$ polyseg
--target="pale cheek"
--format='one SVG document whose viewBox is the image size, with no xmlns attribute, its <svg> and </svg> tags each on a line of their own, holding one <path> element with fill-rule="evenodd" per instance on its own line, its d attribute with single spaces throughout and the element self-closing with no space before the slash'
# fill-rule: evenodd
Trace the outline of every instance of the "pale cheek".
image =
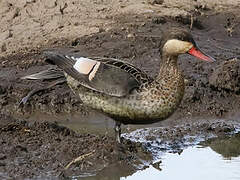
<svg viewBox="0 0 240 180">
<path fill-rule="evenodd" d="M 190 48 L 191 50 L 192 45 L 183 45 L 185 46 L 177 44 L 173 44 L 173 45 L 169 47 L 168 45 L 166 48 L 168 53 L 171 54 L 181 54 L 186 53 Z"/>
<path fill-rule="evenodd" d="M 191 49 L 193 45 L 191 44 L 193 43 L 177 40 L 169 40 L 164 46 L 165 53 L 166 51 L 169 54 L 181 54 L 185 53 L 190 49 Z"/>
<path fill-rule="evenodd" d="M 185 44 L 187 45 L 183 47 L 182 53 L 185 53 L 189 51 L 193 46 L 193 45 L 189 43 L 190 44 Z"/>
</svg>

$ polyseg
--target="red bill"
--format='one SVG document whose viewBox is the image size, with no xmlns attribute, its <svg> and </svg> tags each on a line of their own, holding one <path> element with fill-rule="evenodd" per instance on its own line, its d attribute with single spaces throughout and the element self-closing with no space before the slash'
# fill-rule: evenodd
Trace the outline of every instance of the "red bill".
<svg viewBox="0 0 240 180">
<path fill-rule="evenodd" d="M 188 52 L 189 54 L 198 58 L 202 60 L 212 62 L 217 61 L 215 59 L 208 55 L 204 53 L 198 48 L 193 46 Z"/>
</svg>

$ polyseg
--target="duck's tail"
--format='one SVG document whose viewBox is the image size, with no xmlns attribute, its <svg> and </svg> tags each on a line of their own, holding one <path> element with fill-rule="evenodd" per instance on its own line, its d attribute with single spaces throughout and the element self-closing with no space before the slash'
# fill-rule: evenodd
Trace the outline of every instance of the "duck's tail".
<svg viewBox="0 0 240 180">
<path fill-rule="evenodd" d="M 40 91 L 48 89 L 57 85 L 57 84 L 61 84 L 67 81 L 66 80 L 66 79 L 63 72 L 59 69 L 55 68 L 51 68 L 46 70 L 33 74 L 22 77 L 21 78 L 21 79 L 34 80 L 51 80 L 51 82 L 47 85 L 43 87 L 38 87 L 29 92 L 26 96 L 21 99 L 19 103 L 19 106 L 23 104 L 24 106 L 31 96 L 32 96 L 36 93 Z"/>
<path fill-rule="evenodd" d="M 65 78 L 63 71 L 60 69 L 68 69 L 68 68 L 73 66 L 74 62 L 75 63 L 73 59 L 69 58 L 66 58 L 66 53 L 67 55 L 69 51 L 67 51 L 68 49 L 51 49 L 43 51 L 43 55 L 45 56 L 45 62 L 49 63 L 48 64 L 56 65 L 60 68 L 57 68 L 56 66 L 46 70 L 33 74 L 22 77 L 21 79 L 40 80 L 48 80 L 62 78 L 64 77 Z M 71 53 L 73 53 L 72 51 Z"/>
<path fill-rule="evenodd" d="M 65 78 L 63 71 L 59 70 L 61 69 L 54 68 L 50 68 L 48 69 L 34 74 L 23 76 L 25 77 L 21 77 L 21 79 L 36 80 L 50 80 L 54 79 Z"/>
</svg>

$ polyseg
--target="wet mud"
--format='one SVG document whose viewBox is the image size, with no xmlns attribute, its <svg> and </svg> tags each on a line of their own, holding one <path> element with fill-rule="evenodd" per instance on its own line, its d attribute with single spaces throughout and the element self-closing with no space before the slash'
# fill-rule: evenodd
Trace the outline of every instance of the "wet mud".
<svg viewBox="0 0 240 180">
<path fill-rule="evenodd" d="M 36 178 L 42 176 L 57 177 L 59 178 L 82 174 L 94 174 L 115 162 L 119 162 L 127 164 L 132 163 L 136 165 L 141 165 L 142 160 L 151 161 L 151 154 L 138 143 L 134 143 L 129 140 L 124 140 L 122 146 L 117 146 L 114 138 L 104 135 L 98 135 L 86 133 L 76 133 L 70 129 L 52 122 L 37 122 L 35 121 L 29 122 L 22 120 L 16 120 L 1 114 L 2 125 L 0 127 L 0 145 L 1 143 L 0 158 L 1 163 L 0 168 L 0 176 L 6 178 L 18 177 L 19 178 L 32 177 Z M 79 161 L 69 164 L 69 163 L 77 158 L 81 158 Z M 135 168 L 129 165 L 134 170 Z"/>
<path fill-rule="evenodd" d="M 201 6 L 196 6 L 193 19 L 188 15 L 179 15 L 175 17 L 167 16 L 149 16 L 139 15 L 131 16 L 119 15 L 114 18 L 115 24 L 111 29 L 101 29 L 99 32 L 84 36 L 71 38 L 60 38 L 50 42 L 42 47 L 29 49 L 20 53 L 14 53 L 0 57 L 0 172 L 0 178 L 50 177 L 59 178 L 82 174 L 88 175 L 95 174 L 106 167 L 115 164 L 128 167 L 129 173 L 133 173 L 139 168 L 144 168 L 144 162 L 151 162 L 153 158 L 148 146 L 152 146 L 159 138 L 163 140 L 162 143 L 171 143 L 170 150 L 178 153 L 182 148 L 181 143 L 184 136 L 202 134 L 208 138 L 209 133 L 219 137 L 236 131 L 236 127 L 240 122 L 240 63 L 240 51 L 239 47 L 240 37 L 240 30 L 239 13 L 233 9 L 229 12 L 213 13 L 211 9 Z M 156 76 L 160 62 L 160 54 L 159 49 L 162 31 L 172 26 L 176 26 L 191 29 L 194 38 L 202 50 L 217 59 L 216 63 L 208 63 L 197 60 L 187 55 L 180 56 L 179 65 L 185 76 L 186 82 L 186 90 L 184 98 L 178 110 L 167 120 L 147 127 L 163 127 L 157 132 L 153 131 L 147 136 L 142 129 L 139 135 L 147 137 L 148 143 L 132 141 L 136 137 L 125 138 L 122 147 L 117 147 L 112 134 L 108 132 L 104 133 L 80 131 L 76 132 L 42 116 L 29 120 L 32 115 L 37 112 L 60 118 L 61 113 L 79 113 L 86 117 L 91 113 L 71 91 L 65 83 L 37 93 L 24 105 L 19 105 L 20 100 L 34 88 L 47 86 L 51 81 L 32 81 L 19 79 L 23 76 L 46 69 L 52 66 L 45 63 L 41 53 L 43 49 L 55 47 L 69 47 L 78 49 L 84 56 L 100 56 L 118 58 L 128 61 L 143 69 L 152 76 Z M 73 163 L 69 168 L 65 169 L 68 163 L 78 157 L 83 157 L 77 163 Z M 130 129 L 145 128 L 142 126 L 129 126 Z M 164 150 L 160 147 L 159 151 Z M 97 116 L 94 121 L 97 121 Z"/>
</svg>

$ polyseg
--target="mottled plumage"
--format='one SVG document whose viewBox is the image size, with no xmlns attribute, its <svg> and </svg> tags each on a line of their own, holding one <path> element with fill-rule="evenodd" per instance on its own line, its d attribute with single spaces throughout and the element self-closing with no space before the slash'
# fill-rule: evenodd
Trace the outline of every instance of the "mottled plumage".
<svg viewBox="0 0 240 180">
<path fill-rule="evenodd" d="M 57 65 L 64 73 L 68 84 L 75 94 L 78 95 L 85 105 L 102 112 L 113 118 L 116 122 L 117 141 L 120 141 L 120 124 L 147 124 L 157 122 L 165 119 L 171 115 L 176 110 L 182 99 L 184 94 L 184 79 L 182 74 L 178 67 L 177 63 L 178 55 L 188 53 L 203 60 L 210 61 L 214 61 L 214 59 L 207 55 L 204 55 L 197 47 L 192 37 L 189 32 L 178 29 L 172 29 L 164 35 L 161 44 L 161 64 L 158 76 L 155 78 L 150 77 L 143 71 L 129 63 L 117 59 L 107 58 L 91 58 L 81 57 L 78 52 L 72 53 L 67 51 L 51 50 L 43 52 L 49 63 Z"/>
</svg>

